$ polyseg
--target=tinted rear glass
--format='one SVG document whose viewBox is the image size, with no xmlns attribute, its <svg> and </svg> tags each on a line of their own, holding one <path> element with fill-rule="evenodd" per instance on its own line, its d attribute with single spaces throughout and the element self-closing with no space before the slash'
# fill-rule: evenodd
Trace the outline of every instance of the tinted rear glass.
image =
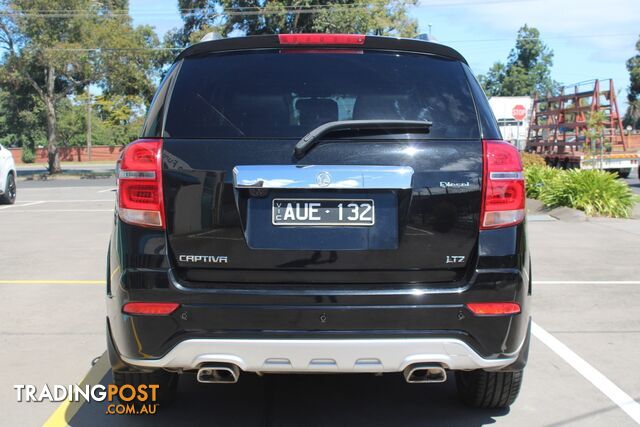
<svg viewBox="0 0 640 427">
<path fill-rule="evenodd" d="M 389 119 L 428 120 L 434 122 L 428 138 L 479 138 L 479 132 L 476 113 L 464 72 L 460 63 L 427 55 L 383 52 L 370 52 L 348 51 L 337 53 L 269 50 L 218 54 L 185 59 L 180 70 L 171 98 L 165 126 L 165 136 L 175 138 L 300 138 L 315 127 L 327 122 L 339 120 Z"/>
</svg>

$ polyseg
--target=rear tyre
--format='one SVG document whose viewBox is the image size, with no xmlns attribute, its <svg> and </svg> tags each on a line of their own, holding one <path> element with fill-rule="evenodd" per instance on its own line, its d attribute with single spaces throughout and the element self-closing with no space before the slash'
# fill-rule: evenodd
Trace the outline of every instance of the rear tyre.
<svg viewBox="0 0 640 427">
<path fill-rule="evenodd" d="M 489 372 L 481 370 L 476 370 L 472 371 L 456 371 L 456 382 L 459 399 L 470 407 L 490 409 L 507 408 L 514 402 L 518 395 L 521 387 L 523 371 L 503 372 Z"/>
<path fill-rule="evenodd" d="M 13 173 L 9 173 L 7 176 L 6 181 L 4 192 L 0 197 L 0 204 L 14 204 L 16 199 L 16 184 L 15 177 Z"/>
<path fill-rule="evenodd" d="M 631 169 L 629 168 L 624 168 L 622 169 L 618 169 L 617 172 L 618 177 L 623 179 L 628 178 L 631 172 Z"/>
<path fill-rule="evenodd" d="M 161 405 L 167 405 L 174 401 L 177 393 L 178 374 L 161 370 L 149 372 L 127 372 L 113 371 L 113 381 L 119 387 L 126 385 L 130 385 L 136 388 L 140 385 L 145 385 L 156 384 L 159 386 L 157 390 L 155 402 L 150 401 L 152 395 L 149 395 L 149 400 L 143 402 L 135 400 L 128 402 L 120 401 L 125 404 L 130 403 L 137 405 L 149 403 L 158 403 Z"/>
</svg>

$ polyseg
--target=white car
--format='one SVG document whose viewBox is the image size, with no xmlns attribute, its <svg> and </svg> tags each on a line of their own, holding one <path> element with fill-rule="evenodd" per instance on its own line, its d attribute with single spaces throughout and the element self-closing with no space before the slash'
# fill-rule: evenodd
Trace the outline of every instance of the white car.
<svg viewBox="0 0 640 427">
<path fill-rule="evenodd" d="M 14 204 L 16 197 L 16 167 L 11 152 L 0 144 L 0 204 Z"/>
</svg>

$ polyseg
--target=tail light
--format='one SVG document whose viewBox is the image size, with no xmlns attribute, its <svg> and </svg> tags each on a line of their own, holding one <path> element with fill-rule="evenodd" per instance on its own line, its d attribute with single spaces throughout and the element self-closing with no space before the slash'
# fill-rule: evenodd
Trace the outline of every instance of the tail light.
<svg viewBox="0 0 640 427">
<path fill-rule="evenodd" d="M 175 311 L 180 306 L 178 303 L 156 302 L 129 302 L 124 305 L 122 309 L 123 313 L 133 315 L 169 315 Z"/>
<path fill-rule="evenodd" d="M 483 196 L 481 214 L 481 229 L 491 229 L 515 225 L 522 222 L 525 217 L 525 189 L 522 165 L 519 153 L 515 147 L 504 141 L 484 140 L 483 145 L 484 164 L 483 179 Z"/>
<path fill-rule="evenodd" d="M 485 302 L 483 303 L 470 303 L 466 304 L 467 308 L 475 315 L 480 316 L 493 316 L 508 315 L 517 314 L 521 312 L 520 304 L 509 302 Z"/>
<path fill-rule="evenodd" d="M 278 36 L 280 45 L 363 45 L 365 41 L 365 35 L 355 34 L 306 34 L 298 33 L 296 34 L 279 34 Z"/>
<path fill-rule="evenodd" d="M 147 227 L 165 229 L 165 219 L 163 201 L 161 163 L 162 140 L 150 139 L 141 139 L 133 142 L 125 147 L 117 166 L 118 208 L 118 214 L 121 220 L 127 223 Z"/>
</svg>

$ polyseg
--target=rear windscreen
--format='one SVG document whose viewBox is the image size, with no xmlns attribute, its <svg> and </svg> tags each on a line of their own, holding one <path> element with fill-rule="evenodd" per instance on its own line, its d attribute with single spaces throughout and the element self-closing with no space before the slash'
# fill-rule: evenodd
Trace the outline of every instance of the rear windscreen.
<svg viewBox="0 0 640 427">
<path fill-rule="evenodd" d="M 379 119 L 426 120 L 433 122 L 429 138 L 443 138 L 470 139 L 479 137 L 477 117 L 465 74 L 459 62 L 426 55 L 389 52 L 353 51 L 329 52 L 288 51 L 269 50 L 218 54 L 184 59 L 171 95 L 163 136 L 174 138 L 300 138 L 313 129 L 330 121 Z"/>
</svg>

